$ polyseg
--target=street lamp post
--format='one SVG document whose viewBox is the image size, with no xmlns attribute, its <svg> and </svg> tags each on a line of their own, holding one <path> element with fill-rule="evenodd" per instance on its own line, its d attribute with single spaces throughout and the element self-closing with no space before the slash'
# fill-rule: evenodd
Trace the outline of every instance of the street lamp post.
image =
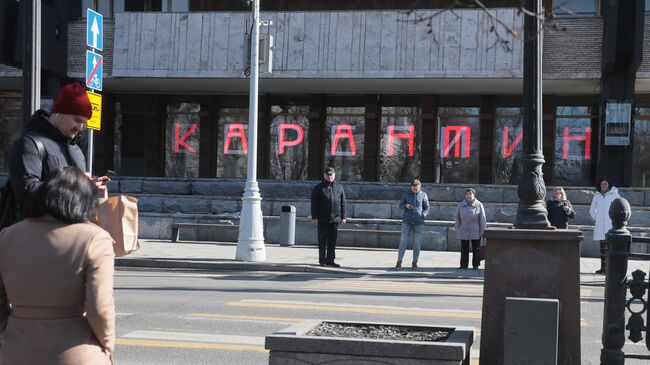
<svg viewBox="0 0 650 365">
<path fill-rule="evenodd" d="M 24 43 L 23 48 L 23 65 L 22 69 L 23 79 L 23 89 L 22 102 L 23 122 L 27 123 L 30 119 L 33 113 L 40 108 L 41 100 L 41 0 L 28 0 L 24 2 L 23 24 Z"/>
<path fill-rule="evenodd" d="M 261 207 L 261 197 L 258 186 L 256 174 L 257 166 L 257 130 L 258 108 L 258 87 L 259 37 L 259 31 L 260 23 L 259 18 L 260 0 L 253 0 L 252 4 L 253 10 L 251 45 L 250 78 L 249 113 L 249 142 L 247 154 L 247 180 L 242 200 L 242 208 L 239 226 L 239 233 L 236 254 L 236 260 L 243 261 L 266 261 L 263 231 L 263 217 Z"/>
<path fill-rule="evenodd" d="M 528 12 L 524 17 L 524 42 L 523 101 L 524 107 L 522 173 L 518 187 L 519 202 L 515 224 L 515 228 L 549 228 L 550 224 L 547 217 L 547 211 L 543 204 L 546 193 L 542 170 L 544 159 L 542 148 L 542 45 L 543 23 L 542 0 L 526 0 L 524 5 Z"/>
</svg>

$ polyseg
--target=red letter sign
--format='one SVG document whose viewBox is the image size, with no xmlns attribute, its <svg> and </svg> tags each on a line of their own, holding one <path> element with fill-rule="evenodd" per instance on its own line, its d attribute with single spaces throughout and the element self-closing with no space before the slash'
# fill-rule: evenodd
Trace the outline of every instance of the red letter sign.
<svg viewBox="0 0 650 365">
<path fill-rule="evenodd" d="M 353 134 L 351 125 L 347 124 L 341 124 L 336 126 L 336 128 L 333 132 L 332 144 L 331 149 L 331 156 L 356 156 L 356 147 Z M 341 138 L 346 138 L 349 142 L 351 151 L 337 151 L 338 144 Z"/>
<path fill-rule="evenodd" d="M 523 131 L 520 131 L 513 143 L 509 148 L 508 144 L 509 146 L 509 128 L 508 126 L 504 126 L 503 133 L 503 147 L 502 154 L 503 158 L 507 158 L 512 155 L 513 152 L 517 145 L 522 141 Z M 519 129 L 521 128 L 516 128 Z"/>
<path fill-rule="evenodd" d="M 414 125 L 406 126 L 396 126 L 392 124 L 388 126 L 388 156 L 394 156 L 393 145 L 395 139 L 408 139 L 408 156 L 414 156 L 414 147 L 415 127 Z M 402 131 L 408 131 L 408 133 L 395 133 L 395 130 Z"/>
<path fill-rule="evenodd" d="M 224 126 L 225 130 L 225 140 L 223 154 L 247 154 L 247 149 L 248 149 L 246 136 L 245 131 L 244 124 L 240 123 L 235 123 L 231 124 L 227 124 Z M 242 148 L 241 150 L 229 150 L 232 138 L 238 138 L 241 140 Z"/>
<path fill-rule="evenodd" d="M 278 143 L 279 147 L 279 154 L 281 155 L 285 153 L 285 147 L 289 147 L 299 145 L 303 141 L 304 137 L 304 130 L 300 125 L 296 124 L 285 124 L 283 123 L 279 125 L 279 137 L 278 135 L 279 141 Z M 297 139 L 290 141 L 285 140 L 285 129 L 295 130 L 297 134 Z"/>
<path fill-rule="evenodd" d="M 591 158 L 590 148 L 591 138 L 591 128 L 586 126 L 585 130 L 585 134 L 581 136 L 580 135 L 574 136 L 569 136 L 569 127 L 564 127 L 563 132 L 563 158 L 567 160 L 569 159 L 569 141 L 585 141 L 584 156 L 585 161 Z"/>
<path fill-rule="evenodd" d="M 196 149 L 187 144 L 186 141 L 198 128 L 198 124 L 194 123 L 192 124 L 190 129 L 180 138 L 180 127 L 181 127 L 180 123 L 176 122 L 175 125 L 175 137 L 174 150 L 176 153 L 180 153 L 180 147 L 182 146 L 191 153 L 195 153 Z"/>
<path fill-rule="evenodd" d="M 442 128 L 443 140 L 442 152 L 443 157 L 448 157 L 452 147 L 454 147 L 454 157 L 459 158 L 469 158 L 470 153 L 471 135 L 471 130 L 469 126 L 448 126 Z M 453 131 L 455 133 L 453 140 L 450 141 L 450 136 Z M 461 151 L 461 138 L 463 147 L 462 154 Z"/>
</svg>

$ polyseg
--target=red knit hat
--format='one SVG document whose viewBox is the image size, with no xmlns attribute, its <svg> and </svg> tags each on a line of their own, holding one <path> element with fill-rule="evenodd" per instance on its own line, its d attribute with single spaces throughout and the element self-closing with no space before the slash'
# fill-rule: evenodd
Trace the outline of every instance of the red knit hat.
<svg viewBox="0 0 650 365">
<path fill-rule="evenodd" d="M 89 120 L 92 116 L 92 107 L 89 99 L 83 87 L 77 83 L 72 83 L 63 86 L 59 91 L 51 110 L 52 113 L 58 113 L 82 116 L 87 117 Z"/>
</svg>

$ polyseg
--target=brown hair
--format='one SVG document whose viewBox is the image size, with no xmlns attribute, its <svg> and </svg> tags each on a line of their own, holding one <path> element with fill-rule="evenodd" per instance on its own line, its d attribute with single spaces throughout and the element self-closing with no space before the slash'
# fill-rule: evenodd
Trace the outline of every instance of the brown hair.
<svg viewBox="0 0 650 365">
<path fill-rule="evenodd" d="M 417 186 L 421 185 L 421 183 L 419 179 L 414 179 L 413 181 L 412 179 L 411 186 Z"/>
</svg>

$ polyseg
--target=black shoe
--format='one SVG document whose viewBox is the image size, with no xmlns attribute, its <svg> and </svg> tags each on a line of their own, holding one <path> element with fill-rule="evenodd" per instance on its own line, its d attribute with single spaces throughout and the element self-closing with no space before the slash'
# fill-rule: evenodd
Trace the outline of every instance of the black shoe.
<svg viewBox="0 0 650 365">
<path fill-rule="evenodd" d="M 418 270 L 418 266 L 416 262 L 413 262 L 412 265 L 412 270 Z"/>
<path fill-rule="evenodd" d="M 478 267 L 473 267 L 473 270 L 477 270 L 480 268 Z"/>
<path fill-rule="evenodd" d="M 319 263 L 319 266 L 324 267 L 327 265 L 324 263 Z"/>
<path fill-rule="evenodd" d="M 340 265 L 334 262 L 327 264 L 327 266 L 338 268 L 342 265 Z"/>
<path fill-rule="evenodd" d="M 595 274 L 605 275 L 606 274 L 606 270 L 602 268 L 600 269 L 596 271 L 595 270 Z"/>
<path fill-rule="evenodd" d="M 402 261 L 397 261 L 397 262 L 395 266 L 396 269 L 398 269 L 402 268 Z"/>
<path fill-rule="evenodd" d="M 457 268 L 460 269 L 464 270 L 468 269 L 468 267 L 464 267 L 461 266 Z"/>
</svg>

